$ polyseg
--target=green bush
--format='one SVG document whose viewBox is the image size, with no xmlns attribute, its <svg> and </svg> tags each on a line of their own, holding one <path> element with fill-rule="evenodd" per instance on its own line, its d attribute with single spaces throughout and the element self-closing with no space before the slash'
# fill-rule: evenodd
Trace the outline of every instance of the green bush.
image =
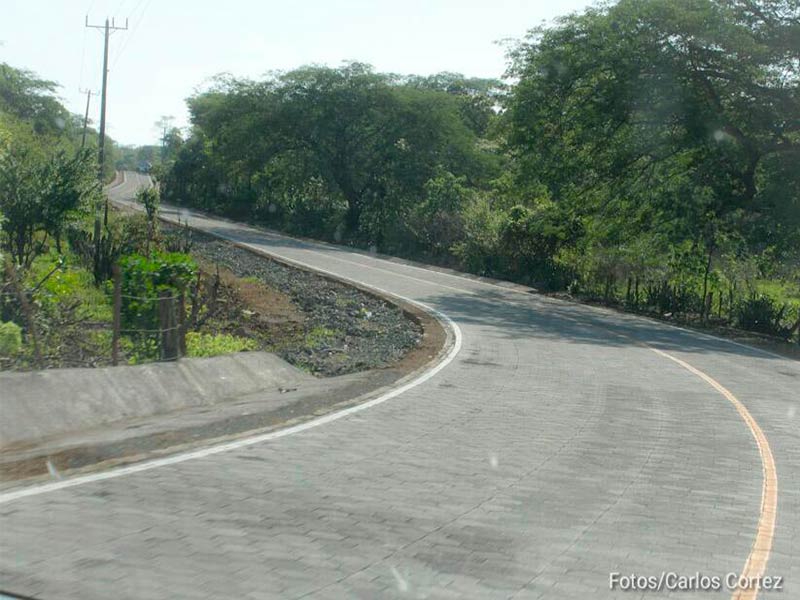
<svg viewBox="0 0 800 600">
<path fill-rule="evenodd" d="M 60 255 L 52 250 L 47 254 L 37 257 L 24 277 L 25 286 L 36 291 L 33 295 L 34 304 L 47 316 L 58 321 L 74 322 L 86 320 L 111 322 L 112 316 L 111 298 L 102 289 L 95 286 L 92 273 L 80 266 L 78 257 L 70 252 Z"/>
<path fill-rule="evenodd" d="M 21 348 L 22 343 L 21 328 L 13 322 L 2 322 L 0 325 L 0 355 L 5 356 L 13 356 L 17 354 Z"/>
<path fill-rule="evenodd" d="M 779 306 L 775 300 L 765 295 L 754 294 L 739 304 L 737 312 L 737 323 L 744 329 L 786 338 L 790 335 L 790 329 L 781 325 L 788 307 L 785 305 Z"/>
<path fill-rule="evenodd" d="M 464 226 L 464 239 L 454 244 L 451 250 L 460 262 L 462 267 L 468 271 L 483 275 L 492 275 L 499 272 L 498 247 L 500 226 L 504 213 L 493 209 L 491 203 L 487 198 L 479 196 L 466 204 L 463 212 Z"/>
<path fill-rule="evenodd" d="M 140 189 L 136 194 L 136 201 L 144 207 L 147 218 L 150 223 L 154 223 L 157 217 L 160 206 L 160 197 L 158 189 L 154 187 Z"/>
<path fill-rule="evenodd" d="M 136 347 L 136 353 L 149 356 L 155 352 L 159 339 L 158 298 L 163 294 L 174 298 L 184 292 L 197 275 L 198 266 L 190 256 L 179 253 L 156 252 L 149 257 L 137 254 L 126 256 L 120 262 L 122 277 L 122 304 L 121 317 L 123 330 L 127 330 Z"/>
<path fill-rule="evenodd" d="M 186 337 L 187 349 L 187 353 L 189 357 L 208 357 L 234 353 L 243 351 L 254 350 L 258 347 L 254 340 L 249 339 L 226 334 L 209 334 L 197 332 L 189 332 Z"/>
</svg>

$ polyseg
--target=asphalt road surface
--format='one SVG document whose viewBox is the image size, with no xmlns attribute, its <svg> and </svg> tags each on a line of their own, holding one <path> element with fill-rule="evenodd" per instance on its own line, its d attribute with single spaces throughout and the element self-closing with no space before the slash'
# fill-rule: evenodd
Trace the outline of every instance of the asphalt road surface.
<svg viewBox="0 0 800 600">
<path fill-rule="evenodd" d="M 69 487 L 31 487 L 24 496 L 0 495 L 0 590 L 46 599 L 321 598 L 547 598 L 732 597 L 725 575 L 738 572 L 781 578 L 782 593 L 761 591 L 759 598 L 800 598 L 800 446 L 798 438 L 800 367 L 796 361 L 652 321 L 550 299 L 514 289 L 265 232 L 192 214 L 191 225 L 424 304 L 451 319 L 459 341 L 438 371 L 399 394 L 287 435 L 191 455 L 102 479 L 87 479 Z M 128 199 L 145 178 L 129 173 L 126 182 L 111 191 L 115 199 Z M 661 593 L 610 588 L 611 573 L 618 572 L 622 586 L 662 584 Z M 717 577 L 722 578 L 720 592 L 699 592 Z M 680 576 L 706 576 L 693 582 L 660 576 L 670 572 Z M 667 593 L 668 581 L 695 589 Z M 656 578 L 650 582 L 626 580 L 631 575 Z"/>
</svg>

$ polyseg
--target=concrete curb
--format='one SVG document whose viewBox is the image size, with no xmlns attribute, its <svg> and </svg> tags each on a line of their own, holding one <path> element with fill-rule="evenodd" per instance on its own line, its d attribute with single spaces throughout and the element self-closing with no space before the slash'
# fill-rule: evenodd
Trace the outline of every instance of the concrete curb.
<svg viewBox="0 0 800 600">
<path fill-rule="evenodd" d="M 4 405 L 5 418 L 0 425 L 0 448 L 11 450 L 34 447 L 37 440 L 51 440 L 59 435 L 146 416 L 174 413 L 183 409 L 221 403 L 253 392 L 293 385 L 312 377 L 268 353 L 241 353 L 212 359 L 195 359 L 133 367 L 117 367 L 9 374 L 8 379 L 17 391 L 11 418 Z M 351 279 L 249 247 L 245 244 L 189 226 L 193 230 L 219 239 L 257 255 L 294 269 L 299 269 L 341 284 L 353 287 L 372 297 L 399 307 L 404 314 L 423 328 L 423 346 L 409 353 L 431 352 L 423 361 L 402 359 L 397 366 L 385 368 L 399 373 L 396 379 L 386 386 L 384 378 L 378 378 L 373 388 L 350 399 L 336 402 L 321 411 L 297 416 L 267 430 L 235 432 L 225 438 L 206 439 L 203 443 L 240 438 L 255 433 L 277 435 L 283 429 L 305 428 L 308 423 L 331 420 L 395 396 L 427 379 L 453 359 L 460 348 L 460 334 L 456 325 L 432 309 L 409 300 Z M 66 412 L 59 402 L 64 389 L 70 389 L 70 397 L 77 399 Z M 143 455 L 115 461 L 121 463 L 149 458 Z M 232 379 L 239 384 L 226 388 L 219 380 Z M 223 374 L 231 369 L 244 372 L 228 378 Z M 172 225 L 177 223 L 161 215 L 161 220 Z M 124 173 L 120 182 L 111 187 L 125 184 Z M 124 372 L 123 383 L 115 383 Z M 250 364 L 261 361 L 270 365 Z M 186 444 L 176 444 L 177 451 Z"/>
<path fill-rule="evenodd" d="M 3 450 L 55 436 L 76 432 L 124 420 L 166 413 L 186 408 L 212 405 L 259 391 L 276 391 L 281 388 L 297 386 L 314 378 L 273 355 L 265 352 L 248 352 L 209 358 L 184 359 L 177 362 L 89 369 L 83 368 L 0 373 L 0 403 L 3 417 L 0 421 L 0 446 Z"/>
</svg>

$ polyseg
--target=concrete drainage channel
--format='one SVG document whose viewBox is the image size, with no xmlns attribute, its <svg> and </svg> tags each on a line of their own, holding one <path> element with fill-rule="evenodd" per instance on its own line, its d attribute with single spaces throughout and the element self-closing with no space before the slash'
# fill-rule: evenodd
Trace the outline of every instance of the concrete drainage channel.
<svg viewBox="0 0 800 600">
<path fill-rule="evenodd" d="M 3 419 L 0 423 L 0 490 L 54 478 L 61 478 L 138 461 L 291 426 L 377 397 L 420 376 L 445 358 L 454 343 L 454 331 L 427 311 L 415 305 L 349 281 L 277 260 L 288 266 L 348 285 L 399 307 L 423 328 L 422 342 L 391 366 L 329 378 L 316 378 L 265 352 L 252 352 L 206 359 L 184 359 L 175 363 L 93 369 L 68 369 L 26 373 L 0 373 Z M 255 255 L 271 260 L 276 258 L 247 249 Z"/>
</svg>

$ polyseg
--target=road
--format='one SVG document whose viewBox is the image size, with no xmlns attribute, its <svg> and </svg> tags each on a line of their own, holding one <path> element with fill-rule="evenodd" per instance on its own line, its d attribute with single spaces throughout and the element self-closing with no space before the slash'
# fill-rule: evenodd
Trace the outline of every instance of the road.
<svg viewBox="0 0 800 600">
<path fill-rule="evenodd" d="M 557 300 L 476 280 L 189 214 L 191 225 L 295 261 L 346 277 L 426 305 L 451 319 L 460 342 L 436 373 L 399 394 L 291 434 L 215 451 L 67 487 L 35 488 L 26 497 L 0 497 L 0 589 L 45 599 L 92 598 L 640 598 L 659 594 L 609 589 L 610 573 L 658 577 L 664 572 L 715 577 L 742 572 L 782 577 L 782 594 L 762 592 L 759 597 L 800 597 L 800 450 L 797 413 L 800 367 L 796 361 L 657 322 Z M 142 179 L 131 173 L 125 183 L 111 191 L 115 199 L 129 198 Z M 731 598 L 724 581 L 722 591 L 672 593 L 681 598 Z"/>
</svg>

